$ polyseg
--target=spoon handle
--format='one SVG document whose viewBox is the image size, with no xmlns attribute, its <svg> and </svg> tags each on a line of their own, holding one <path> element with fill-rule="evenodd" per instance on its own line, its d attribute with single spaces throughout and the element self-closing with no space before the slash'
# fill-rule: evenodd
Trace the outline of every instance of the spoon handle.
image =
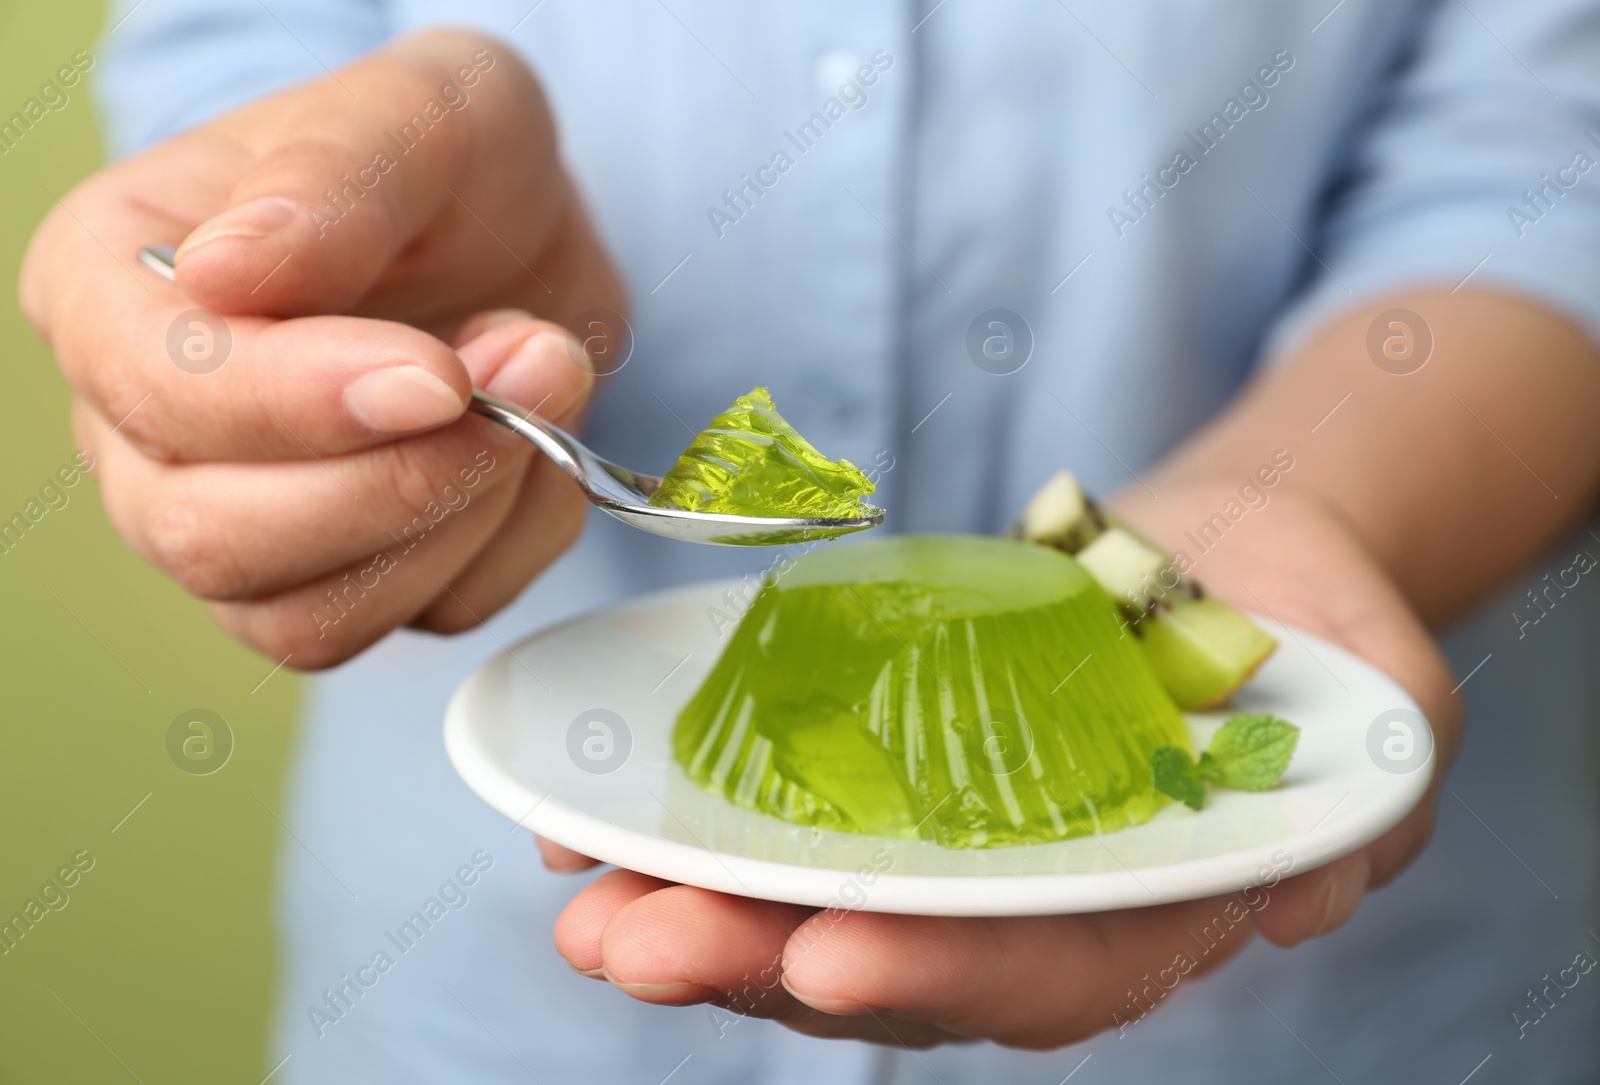
<svg viewBox="0 0 1600 1085">
<path fill-rule="evenodd" d="M 469 410 L 511 430 L 536 445 L 582 489 L 590 501 L 608 509 L 643 503 L 661 482 L 658 477 L 641 475 L 604 460 L 562 429 L 531 412 L 474 388 Z"/>
<path fill-rule="evenodd" d="M 532 413 L 474 388 L 469 410 L 509 429 L 533 443 L 550 458 L 570 474 L 575 474 L 579 468 L 578 458 L 573 447 L 573 439 L 563 431 Z"/>
</svg>

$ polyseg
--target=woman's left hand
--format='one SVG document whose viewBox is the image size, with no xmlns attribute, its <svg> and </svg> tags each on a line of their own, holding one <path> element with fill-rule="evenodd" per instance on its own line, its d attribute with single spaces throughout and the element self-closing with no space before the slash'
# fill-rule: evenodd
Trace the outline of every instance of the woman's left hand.
<svg viewBox="0 0 1600 1085">
<path fill-rule="evenodd" d="M 1438 789 L 1434 787 L 1403 823 L 1358 853 L 1242 894 L 1105 913 L 1013 918 L 945 918 L 835 911 L 750 899 L 667 882 L 626 870 L 609 871 L 579 893 L 559 918 L 555 945 L 577 972 L 607 981 L 635 999 L 663 1005 L 714 1003 L 735 1012 L 778 1020 L 798 1032 L 918 1047 L 949 1041 L 987 1039 L 1019 1048 L 1048 1049 L 1078 1041 L 1143 1015 L 1129 994 L 1159 979 L 1165 988 L 1213 969 L 1242 948 L 1254 931 L 1286 948 L 1334 930 L 1350 919 L 1368 889 L 1389 881 L 1422 849 L 1432 828 Z M 1267 609 L 1279 619 L 1342 645 L 1386 671 L 1420 703 L 1435 732 L 1440 776 L 1456 745 L 1460 715 L 1447 666 L 1424 627 L 1370 554 L 1339 518 L 1310 499 L 1283 492 L 1235 528 L 1195 569 L 1206 588 L 1248 610 Z M 1160 504 L 1125 510 L 1152 538 L 1176 545 L 1183 524 L 1202 521 L 1233 494 L 1233 488 L 1190 485 L 1163 493 Z M 1188 932 L 1217 924 L 1220 916 L 1234 924 L 1228 938 L 1202 954 Z M 580 869 L 587 859 L 542 841 L 549 866 Z"/>
</svg>

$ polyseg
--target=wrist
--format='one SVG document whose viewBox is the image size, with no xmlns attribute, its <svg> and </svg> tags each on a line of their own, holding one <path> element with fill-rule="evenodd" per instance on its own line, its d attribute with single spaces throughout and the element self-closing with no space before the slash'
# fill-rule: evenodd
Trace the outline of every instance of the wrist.
<svg viewBox="0 0 1600 1085">
<path fill-rule="evenodd" d="M 1107 507 L 1136 527 L 1151 542 L 1184 561 L 1203 583 L 1208 565 L 1219 570 L 1240 565 L 1243 553 L 1273 548 L 1275 535 L 1288 547 L 1295 538 L 1311 534 L 1336 541 L 1340 547 L 1360 554 L 1389 585 L 1395 584 L 1366 539 L 1336 504 L 1307 489 L 1279 484 L 1264 485 L 1254 476 L 1238 480 L 1200 477 L 1164 482 L 1158 479 L 1154 494 L 1142 486 L 1127 487 L 1111 495 Z"/>
</svg>

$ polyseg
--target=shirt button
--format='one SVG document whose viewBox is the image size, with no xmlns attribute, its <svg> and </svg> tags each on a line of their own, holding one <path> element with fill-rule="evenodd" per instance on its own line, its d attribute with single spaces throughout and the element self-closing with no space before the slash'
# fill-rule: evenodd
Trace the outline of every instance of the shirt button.
<svg viewBox="0 0 1600 1085">
<path fill-rule="evenodd" d="M 848 50 L 838 49 L 826 52 L 817 60 L 814 71 L 815 78 L 818 88 L 826 95 L 835 95 L 842 85 L 853 79 L 858 68 L 862 66 L 863 62 L 859 55 Z"/>
</svg>

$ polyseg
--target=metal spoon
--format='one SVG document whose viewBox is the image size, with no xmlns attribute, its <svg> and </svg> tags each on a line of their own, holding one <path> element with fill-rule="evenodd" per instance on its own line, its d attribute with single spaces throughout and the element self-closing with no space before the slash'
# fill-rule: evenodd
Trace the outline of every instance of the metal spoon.
<svg viewBox="0 0 1600 1085">
<path fill-rule="evenodd" d="M 632 527 L 682 541 L 727 545 L 780 545 L 809 538 L 825 538 L 854 532 L 881 525 L 885 514 L 880 510 L 869 516 L 850 518 L 753 517 L 696 512 L 649 505 L 649 496 L 660 487 L 661 477 L 637 473 L 603 459 L 565 431 L 527 411 L 474 388 L 470 410 L 509 429 L 536 445 L 572 479 L 590 502 Z M 145 246 L 138 251 L 140 261 L 172 282 L 175 277 L 175 250 L 168 246 Z"/>
</svg>

